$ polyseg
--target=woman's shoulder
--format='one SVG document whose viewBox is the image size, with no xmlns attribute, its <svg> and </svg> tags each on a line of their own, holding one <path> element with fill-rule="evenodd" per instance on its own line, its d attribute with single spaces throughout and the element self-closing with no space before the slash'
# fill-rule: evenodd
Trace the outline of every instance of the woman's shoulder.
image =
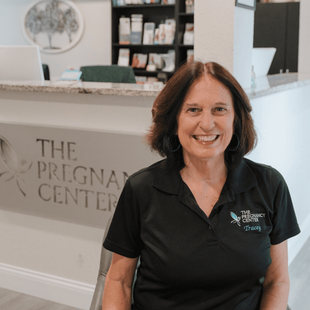
<svg viewBox="0 0 310 310">
<path fill-rule="evenodd" d="M 280 183 L 285 182 L 283 175 L 275 168 L 272 166 L 266 164 L 255 162 L 249 159 L 245 158 L 244 157 L 245 164 L 249 167 L 256 178 L 261 178 L 277 183 L 281 182 Z"/>
<path fill-rule="evenodd" d="M 152 184 L 155 177 L 157 171 L 159 167 L 163 168 L 165 167 L 166 159 L 159 161 L 147 167 L 141 169 L 129 176 L 128 180 L 131 184 L 133 186 L 140 186 L 148 184 Z"/>
</svg>

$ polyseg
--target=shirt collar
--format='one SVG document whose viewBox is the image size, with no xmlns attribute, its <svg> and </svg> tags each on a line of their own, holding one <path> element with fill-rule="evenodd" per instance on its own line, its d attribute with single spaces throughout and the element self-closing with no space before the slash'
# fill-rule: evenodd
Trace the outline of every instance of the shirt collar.
<svg viewBox="0 0 310 310">
<path fill-rule="evenodd" d="M 258 184 L 256 179 L 252 171 L 248 165 L 245 159 L 243 159 L 237 168 L 229 172 L 228 176 L 228 180 L 229 186 L 233 191 L 234 194 L 238 194 L 242 192 L 246 191 L 254 187 Z M 170 194 L 178 195 L 182 181 L 180 174 L 176 169 L 170 172 L 166 166 L 167 160 L 163 160 L 159 165 L 156 172 L 153 183 L 154 187 L 160 190 Z"/>
</svg>

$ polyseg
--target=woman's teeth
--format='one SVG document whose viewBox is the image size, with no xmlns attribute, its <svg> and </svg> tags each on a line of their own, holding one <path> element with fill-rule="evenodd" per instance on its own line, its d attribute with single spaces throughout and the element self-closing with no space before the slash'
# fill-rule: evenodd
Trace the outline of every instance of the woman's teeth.
<svg viewBox="0 0 310 310">
<path fill-rule="evenodd" d="M 194 136 L 196 140 L 206 142 L 214 141 L 218 136 L 219 135 L 212 135 L 204 136 L 206 135 L 202 136 L 195 136 L 197 135 Z"/>
</svg>

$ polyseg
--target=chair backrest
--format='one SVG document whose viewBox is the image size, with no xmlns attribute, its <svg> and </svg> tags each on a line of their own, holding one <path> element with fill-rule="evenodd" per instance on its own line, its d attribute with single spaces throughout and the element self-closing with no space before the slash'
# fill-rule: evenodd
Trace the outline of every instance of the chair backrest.
<svg viewBox="0 0 310 310">
<path fill-rule="evenodd" d="M 90 308 L 90 310 L 101 310 L 102 308 L 102 298 L 105 282 L 106 275 L 108 271 L 111 264 L 112 258 L 113 253 L 106 249 L 102 246 L 101 252 L 100 263 L 97 281 L 95 289 Z M 113 216 L 111 216 L 107 224 L 103 238 L 103 242 L 104 241 L 108 232 L 112 219 Z"/>
<path fill-rule="evenodd" d="M 50 77 L 49 68 L 47 64 L 42 64 L 43 72 L 44 76 L 44 80 L 50 80 Z"/>
<path fill-rule="evenodd" d="M 127 67 L 115 65 L 108 66 L 83 66 L 79 68 L 82 73 L 81 77 L 82 81 L 95 82 L 100 82 L 123 83 L 136 83 L 134 71 L 133 71 L 132 67 Z"/>
</svg>

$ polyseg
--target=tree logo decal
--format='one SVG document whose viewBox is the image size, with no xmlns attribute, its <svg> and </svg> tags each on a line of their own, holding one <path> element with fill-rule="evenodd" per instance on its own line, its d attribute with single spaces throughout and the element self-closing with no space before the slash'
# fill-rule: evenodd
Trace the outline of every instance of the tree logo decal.
<svg viewBox="0 0 310 310">
<path fill-rule="evenodd" d="M 34 44 L 39 46 L 42 52 L 51 53 L 57 53 L 65 51 L 71 48 L 78 43 L 82 36 L 84 28 L 84 24 L 82 16 L 76 5 L 70 1 L 62 0 L 44 0 L 42 1 L 38 1 L 30 6 L 26 13 L 24 21 L 23 30 L 26 38 L 30 44 Z"/>
<path fill-rule="evenodd" d="M 3 162 L 7 169 L 6 171 L 0 172 L 0 179 L 4 179 L 4 181 L 9 181 L 14 179 L 16 182 L 18 188 L 23 195 L 26 196 L 26 194 L 23 188 L 25 183 L 23 179 L 22 180 L 22 175 L 29 171 L 32 165 L 32 161 L 29 165 L 25 159 L 19 160 L 19 159 L 17 154 L 7 139 L 0 135 L 0 160 Z"/>
</svg>

